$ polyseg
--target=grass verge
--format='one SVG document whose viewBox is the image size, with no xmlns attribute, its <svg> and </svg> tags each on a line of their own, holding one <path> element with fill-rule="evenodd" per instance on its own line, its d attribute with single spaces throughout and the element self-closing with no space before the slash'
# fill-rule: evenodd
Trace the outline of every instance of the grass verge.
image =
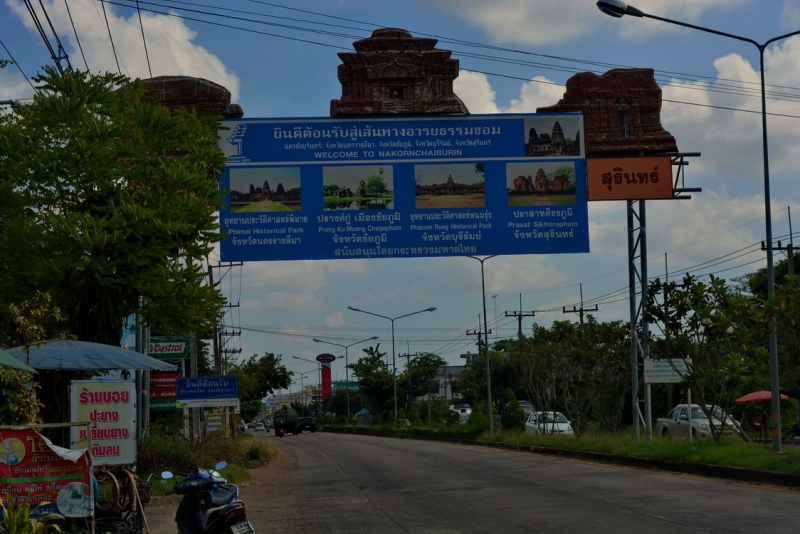
<svg viewBox="0 0 800 534">
<path fill-rule="evenodd" d="M 152 495 L 159 496 L 172 489 L 175 484 L 174 480 L 161 480 L 159 475 L 163 471 L 170 471 L 176 474 L 185 474 L 190 468 L 197 467 L 211 469 L 220 461 L 225 461 L 228 465 L 219 473 L 231 483 L 238 484 L 247 482 L 252 478 L 248 470 L 266 465 L 277 456 L 277 449 L 269 442 L 255 438 L 245 433 L 237 433 L 235 438 L 225 438 L 220 432 L 207 435 L 198 445 L 180 437 L 170 436 L 151 436 L 141 442 L 137 458 L 138 471 L 140 480 L 145 480 L 152 473 L 153 490 Z"/>
<path fill-rule="evenodd" d="M 356 426 L 326 425 L 320 430 L 396 437 L 441 438 L 476 440 L 480 442 L 503 443 L 555 449 L 594 452 L 626 457 L 721 466 L 800 475 L 800 450 L 785 448 L 783 454 L 774 454 L 770 444 L 748 443 L 734 438 L 724 437 L 718 442 L 711 440 L 692 441 L 654 437 L 652 441 L 626 434 L 608 435 L 585 435 L 578 439 L 555 436 L 537 435 L 520 432 L 477 433 L 470 435 L 462 429 L 451 427 L 430 428 L 422 427 L 393 427 L 389 425 Z"/>
</svg>

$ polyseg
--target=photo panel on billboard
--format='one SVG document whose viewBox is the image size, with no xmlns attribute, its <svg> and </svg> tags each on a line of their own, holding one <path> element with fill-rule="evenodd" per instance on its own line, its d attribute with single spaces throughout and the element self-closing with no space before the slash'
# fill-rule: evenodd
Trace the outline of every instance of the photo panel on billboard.
<svg viewBox="0 0 800 534">
<path fill-rule="evenodd" d="M 221 227 L 229 235 L 221 244 L 222 261 L 236 261 L 517 254 L 577 253 L 589 251 L 585 161 L 583 157 L 582 114 L 552 114 L 544 115 L 481 115 L 434 117 L 408 117 L 277 119 L 238 119 L 225 122 L 228 129 L 221 132 L 220 146 L 228 159 L 221 186 L 228 191 L 226 207 L 220 212 Z"/>
</svg>

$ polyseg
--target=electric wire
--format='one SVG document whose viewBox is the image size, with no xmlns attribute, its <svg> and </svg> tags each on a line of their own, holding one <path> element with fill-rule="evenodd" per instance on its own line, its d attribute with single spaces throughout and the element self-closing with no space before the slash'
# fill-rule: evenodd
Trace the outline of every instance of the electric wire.
<svg viewBox="0 0 800 534">
<path fill-rule="evenodd" d="M 87 71 L 89 71 L 89 67 L 75 26 L 70 8 L 69 7 L 68 0 L 64 0 L 64 2 L 66 9 L 76 40 L 78 46 L 83 60 L 86 67 Z"/>
<path fill-rule="evenodd" d="M 2 46 L 6 53 L 17 68 L 31 87 L 33 89 L 34 93 L 38 93 L 37 88 L 33 85 L 31 81 L 22 69 L 18 62 L 17 62 L 1 39 L 0 44 Z"/>
<path fill-rule="evenodd" d="M 350 50 L 345 47 L 304 39 L 239 27 L 191 17 L 187 17 L 176 13 L 171 13 L 150 9 L 149 11 L 160 14 L 236 30 L 264 35 L 343 50 Z M 359 36 L 344 34 L 337 32 L 323 32 L 306 28 L 282 24 L 248 20 L 244 18 L 185 8 L 176 8 L 195 13 L 267 25 L 288 29 L 309 32 L 324 35 L 358 40 Z M 563 87 L 561 83 L 553 82 L 474 69 L 465 68 L 461 70 L 497 77 L 558 86 Z M 707 108 L 760 114 L 762 111 L 731 107 L 669 99 L 660 99 L 664 102 L 668 102 L 683 105 L 690 105 Z M 691 87 L 691 89 L 737 94 L 744 96 L 757 96 L 761 93 L 749 90 L 735 92 L 716 89 L 707 89 Z M 800 115 L 768 112 L 769 116 L 792 118 L 800 118 Z M 129 6 L 108 0 L 99 0 L 124 7 Z M 490 61 L 497 62 L 510 61 L 491 57 Z M 792 97 L 789 101 L 795 101 L 800 95 L 788 95 Z M 151 2 L 140 2 L 144 4 L 162 6 Z M 770 93 L 770 99 L 780 99 Z"/>
<path fill-rule="evenodd" d="M 105 5 L 106 1 L 104 0 L 99 0 L 101 4 L 104 18 L 105 18 L 105 22 L 108 32 L 109 39 L 111 43 L 112 49 L 119 74 L 122 75 L 121 71 L 119 61 L 114 43 L 110 26 L 108 19 Z"/>
<path fill-rule="evenodd" d="M 141 16 L 141 11 L 139 5 L 139 0 L 136 0 L 137 11 L 141 32 L 144 48 L 146 58 L 148 67 L 148 71 L 151 78 L 153 77 L 152 72 L 146 40 Z"/>
<path fill-rule="evenodd" d="M 38 0 L 43 13 L 52 33 L 55 40 L 58 46 L 58 55 L 53 58 L 56 62 L 58 70 L 62 71 L 61 65 L 60 63 L 63 58 L 67 63 L 67 67 L 71 69 L 71 64 L 69 60 L 69 57 L 64 49 L 59 37 L 53 26 L 48 13 L 44 5 L 42 0 Z"/>
</svg>

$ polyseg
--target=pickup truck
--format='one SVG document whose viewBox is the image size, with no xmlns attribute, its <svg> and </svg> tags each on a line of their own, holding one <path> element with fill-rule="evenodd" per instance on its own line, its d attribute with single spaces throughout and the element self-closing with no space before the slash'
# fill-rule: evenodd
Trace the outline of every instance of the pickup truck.
<svg viewBox="0 0 800 534">
<path fill-rule="evenodd" d="M 679 404 L 666 417 L 657 419 L 657 433 L 663 437 L 689 437 L 688 404 Z M 709 420 L 699 405 L 692 403 L 691 408 L 692 422 L 692 439 L 704 439 L 712 436 Z M 741 436 L 739 424 L 728 414 L 723 433 L 728 434 L 733 433 Z M 718 407 L 713 407 L 712 418 L 717 429 L 722 428 L 722 410 Z"/>
</svg>

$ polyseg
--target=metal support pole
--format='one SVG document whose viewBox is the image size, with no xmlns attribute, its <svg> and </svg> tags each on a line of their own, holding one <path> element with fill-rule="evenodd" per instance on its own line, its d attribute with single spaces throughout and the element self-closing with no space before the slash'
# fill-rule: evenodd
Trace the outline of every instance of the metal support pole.
<svg viewBox="0 0 800 534">
<path fill-rule="evenodd" d="M 634 214 L 633 207 L 634 201 L 626 201 L 627 207 L 629 286 L 630 335 L 631 341 L 631 375 L 632 387 L 631 391 L 632 405 L 632 415 L 634 431 L 634 435 L 638 438 L 640 433 L 639 424 L 640 411 L 638 405 L 638 351 L 636 329 L 636 299 L 635 282 L 636 278 L 634 230 Z"/>
<path fill-rule="evenodd" d="M 642 331 L 642 336 L 641 343 L 643 360 L 649 359 L 649 324 L 647 320 L 647 282 L 648 278 L 647 261 L 646 207 L 644 199 L 639 201 L 640 213 L 640 270 L 641 276 L 640 285 L 641 289 L 640 300 Z M 645 409 L 646 431 L 648 441 L 652 441 L 652 417 L 651 384 L 645 382 Z"/>
</svg>

